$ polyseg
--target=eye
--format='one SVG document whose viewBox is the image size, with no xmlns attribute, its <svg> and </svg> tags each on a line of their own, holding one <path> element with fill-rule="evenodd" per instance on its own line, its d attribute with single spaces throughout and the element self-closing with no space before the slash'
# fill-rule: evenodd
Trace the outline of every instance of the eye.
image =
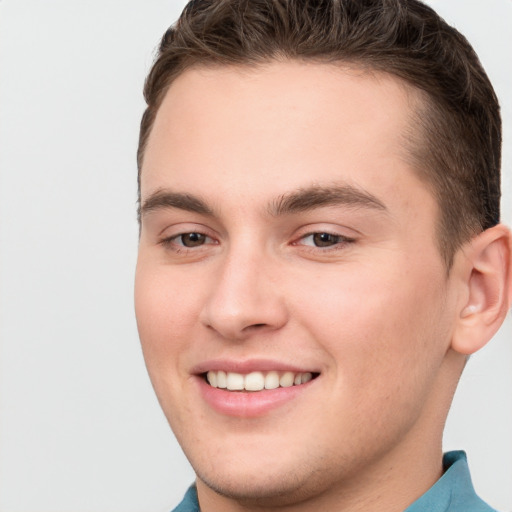
<svg viewBox="0 0 512 512">
<path fill-rule="evenodd" d="M 302 237 L 300 241 L 303 245 L 321 248 L 326 247 L 330 247 L 345 243 L 348 243 L 354 240 L 341 235 L 324 232 L 318 232 L 306 235 Z"/>
<path fill-rule="evenodd" d="M 178 250 L 181 248 L 191 249 L 203 246 L 203 245 L 208 244 L 214 243 L 213 239 L 203 233 L 197 232 L 186 232 L 163 239 L 160 243 L 165 246 Z"/>
<path fill-rule="evenodd" d="M 196 247 L 203 245 L 207 241 L 207 236 L 201 233 L 193 232 L 189 233 L 185 233 L 178 236 L 174 238 L 174 242 L 189 248 Z"/>
</svg>

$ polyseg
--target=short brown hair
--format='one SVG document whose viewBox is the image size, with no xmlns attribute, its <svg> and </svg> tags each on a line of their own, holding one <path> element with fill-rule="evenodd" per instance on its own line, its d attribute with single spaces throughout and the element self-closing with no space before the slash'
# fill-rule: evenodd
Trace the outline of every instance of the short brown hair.
<svg viewBox="0 0 512 512">
<path fill-rule="evenodd" d="M 192 0 L 185 8 L 177 23 L 169 28 L 162 39 L 155 62 L 146 80 L 144 94 L 148 106 L 142 118 L 138 151 L 139 187 L 145 147 L 158 110 L 172 81 L 186 69 L 199 65 L 254 65 L 282 58 L 334 63 L 345 62 L 394 75 L 421 91 L 425 100 L 414 117 L 420 130 L 412 130 L 410 152 L 417 174 L 431 187 L 440 207 L 438 234 L 440 249 L 449 269 L 456 250 L 475 234 L 499 223 L 501 139 L 501 123 L 498 101 L 492 86 L 468 40 L 419 0 Z"/>
</svg>

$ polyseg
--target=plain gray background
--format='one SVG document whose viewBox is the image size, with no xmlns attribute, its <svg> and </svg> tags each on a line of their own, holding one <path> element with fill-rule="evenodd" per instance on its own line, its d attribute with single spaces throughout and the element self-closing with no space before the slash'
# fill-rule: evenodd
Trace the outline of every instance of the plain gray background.
<svg viewBox="0 0 512 512">
<path fill-rule="evenodd" d="M 132 303 L 134 268 L 137 248 L 135 155 L 139 122 L 143 107 L 141 88 L 159 38 L 184 5 L 183 0 L 0 0 L 0 512 L 115 512 L 169 511 L 181 497 L 194 476 L 166 424 L 147 378 L 137 336 Z M 512 323 L 510 319 L 492 343 L 468 363 L 448 424 L 444 447 L 467 449 L 477 491 L 501 511 L 512 511 Z M 504 152 L 504 221 L 512 223 L 512 66 L 509 59 L 512 46 L 512 0 L 433 0 L 428 2 L 468 37 L 478 52 L 501 98 L 505 127 Z"/>
</svg>

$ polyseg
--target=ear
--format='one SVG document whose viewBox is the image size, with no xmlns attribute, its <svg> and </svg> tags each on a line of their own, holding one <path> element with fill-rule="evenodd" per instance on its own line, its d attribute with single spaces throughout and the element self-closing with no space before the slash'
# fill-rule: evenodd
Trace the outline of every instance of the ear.
<svg viewBox="0 0 512 512">
<path fill-rule="evenodd" d="M 458 311 L 459 317 L 453 334 L 451 347 L 457 352 L 467 355 L 472 354 L 484 346 L 493 336 L 504 321 L 512 300 L 512 238 L 510 230 L 503 225 L 498 225 L 484 231 L 474 238 L 461 251 L 461 259 L 454 264 L 461 264 L 464 290 Z"/>
</svg>

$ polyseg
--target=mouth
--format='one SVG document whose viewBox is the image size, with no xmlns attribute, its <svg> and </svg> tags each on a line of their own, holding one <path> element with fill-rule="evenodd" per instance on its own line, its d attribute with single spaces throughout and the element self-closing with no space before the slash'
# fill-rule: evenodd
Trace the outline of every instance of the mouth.
<svg viewBox="0 0 512 512">
<path fill-rule="evenodd" d="M 255 393 L 267 390 L 272 390 L 280 388 L 288 388 L 305 384 L 318 377 L 319 373 L 314 372 L 270 371 L 265 372 L 261 371 L 254 371 L 246 374 L 219 370 L 211 370 L 202 374 L 206 383 L 213 388 L 237 392 L 250 392 Z"/>
<path fill-rule="evenodd" d="M 191 369 L 199 394 L 210 409 L 224 417 L 245 418 L 254 418 L 273 417 L 273 411 L 286 411 L 289 404 L 305 400 L 312 396 L 314 401 L 318 395 L 313 391 L 319 387 L 315 384 L 322 374 L 318 369 L 305 366 L 294 367 L 283 361 L 253 358 L 243 361 L 214 359 L 200 363 Z"/>
</svg>

